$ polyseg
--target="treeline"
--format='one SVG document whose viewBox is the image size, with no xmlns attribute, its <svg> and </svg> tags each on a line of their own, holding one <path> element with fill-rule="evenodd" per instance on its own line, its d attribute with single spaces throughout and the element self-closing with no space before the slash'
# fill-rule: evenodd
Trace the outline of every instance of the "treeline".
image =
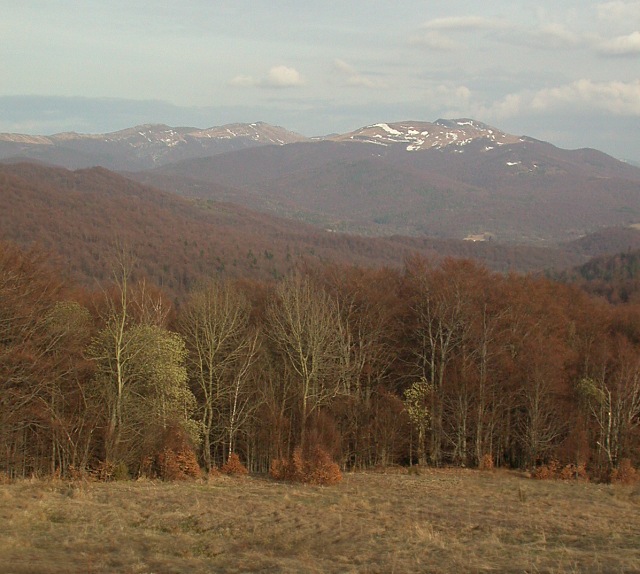
<svg viewBox="0 0 640 574">
<path fill-rule="evenodd" d="M 168 476 L 167 467 L 187 472 L 219 468 L 234 452 L 252 472 L 267 472 L 274 462 L 326 453 L 345 470 L 397 464 L 533 467 L 554 461 L 605 479 L 623 462 L 640 463 L 640 307 L 631 304 L 612 306 L 572 287 L 543 278 L 495 274 L 469 261 L 448 259 L 435 265 L 421 258 L 409 259 L 401 270 L 333 266 L 295 271 L 277 282 L 213 281 L 197 286 L 179 306 L 171 305 L 163 292 L 140 277 L 137 265 L 124 250 L 113 257 L 111 282 L 96 292 L 64 284 L 42 253 L 0 245 L 0 471 L 12 476 L 98 474 Z"/>
</svg>

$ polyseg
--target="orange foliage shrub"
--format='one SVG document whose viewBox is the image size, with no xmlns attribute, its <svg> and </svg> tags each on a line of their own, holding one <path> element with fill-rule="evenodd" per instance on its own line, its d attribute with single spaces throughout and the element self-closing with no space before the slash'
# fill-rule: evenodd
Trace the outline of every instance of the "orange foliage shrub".
<svg viewBox="0 0 640 574">
<path fill-rule="evenodd" d="M 290 460 L 281 459 L 272 461 L 270 472 L 270 476 L 277 480 L 284 480 L 292 482 L 298 482 L 321 485 L 330 485 L 338 483 L 342 480 L 342 474 L 337 464 L 333 462 L 329 454 L 321 448 L 317 447 L 309 458 L 305 459 L 300 448 L 295 449 Z"/>
<path fill-rule="evenodd" d="M 248 470 L 242 463 L 236 453 L 231 453 L 229 456 L 228 461 L 220 468 L 220 472 L 232 476 L 243 476 L 248 474 Z"/>
<path fill-rule="evenodd" d="M 633 466 L 630 459 L 625 458 L 620 461 L 619 466 L 612 471 L 611 476 L 611 483 L 624 484 L 631 484 L 640 481 L 640 473 Z"/>
<path fill-rule="evenodd" d="M 166 447 L 157 457 L 157 461 L 159 472 L 159 476 L 165 480 L 186 480 L 199 477 L 201 472 L 196 455 L 192 448 L 189 447 L 178 450 L 174 450 Z"/>
<path fill-rule="evenodd" d="M 488 471 L 489 470 L 493 470 L 494 468 L 494 461 L 492 455 L 488 453 L 485 453 L 479 462 L 479 469 Z"/>
<path fill-rule="evenodd" d="M 187 435 L 184 430 L 177 426 L 167 428 L 163 441 L 163 448 L 155 458 L 155 466 L 159 477 L 165 480 L 185 480 L 193 478 L 198 478 L 201 474 L 201 470 L 198 463 L 196 454 Z M 145 470 L 145 461 L 143 461 L 142 470 Z"/>
<path fill-rule="evenodd" d="M 583 462 L 579 464 L 567 464 L 560 470 L 558 478 L 562 480 L 583 480 L 588 481 L 589 479 L 586 468 L 586 466 Z"/>
<path fill-rule="evenodd" d="M 553 459 L 548 464 L 537 467 L 534 473 L 534 478 L 541 480 L 550 480 L 554 479 L 567 480 L 583 480 L 588 481 L 589 479 L 585 463 L 573 464 L 567 464 L 562 467 L 558 460 Z"/>
<path fill-rule="evenodd" d="M 552 460 L 546 465 L 542 465 L 536 468 L 533 477 L 539 480 L 548 480 L 558 478 L 560 466 L 558 460 Z"/>
</svg>

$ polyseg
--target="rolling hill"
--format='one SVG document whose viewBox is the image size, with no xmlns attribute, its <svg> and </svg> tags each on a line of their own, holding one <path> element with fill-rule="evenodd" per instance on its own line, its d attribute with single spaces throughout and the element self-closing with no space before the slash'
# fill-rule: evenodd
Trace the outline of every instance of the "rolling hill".
<svg viewBox="0 0 640 574">
<path fill-rule="evenodd" d="M 281 276 L 297 264 L 326 262 L 347 263 L 368 266 L 400 266 L 407 256 L 417 253 L 432 258 L 451 256 L 477 259 L 493 269 L 503 271 L 524 271 L 567 267 L 585 262 L 587 258 L 578 246 L 562 248 L 504 245 L 494 241 L 478 242 L 409 237 L 368 238 L 327 231 L 254 211 L 232 204 L 209 200 L 184 198 L 140 184 L 103 168 L 70 171 L 66 169 L 27 163 L 0 164 L 0 240 L 12 241 L 23 247 L 38 246 L 50 252 L 71 278 L 90 285 L 109 277 L 109 261 L 117 240 L 132 248 L 139 261 L 138 271 L 177 296 L 208 277 L 221 276 L 263 279 Z"/>
</svg>

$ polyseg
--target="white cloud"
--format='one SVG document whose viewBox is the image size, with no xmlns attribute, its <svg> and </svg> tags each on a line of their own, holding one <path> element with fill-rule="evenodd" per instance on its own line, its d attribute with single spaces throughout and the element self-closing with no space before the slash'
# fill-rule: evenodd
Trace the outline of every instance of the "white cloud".
<svg viewBox="0 0 640 574">
<path fill-rule="evenodd" d="M 553 88 L 542 90 L 535 94 L 531 102 L 533 109 L 540 111 L 547 111 L 555 108 L 570 107 L 576 106 L 604 111 L 616 115 L 640 115 L 640 80 L 629 82 L 614 81 L 610 82 L 594 82 L 588 79 L 581 79 L 568 84 Z"/>
<path fill-rule="evenodd" d="M 508 94 L 502 99 L 485 106 L 477 106 L 473 112 L 479 117 L 486 117 L 492 119 L 501 119 L 510 118 L 531 113 L 540 114 L 568 111 L 581 111 L 593 113 L 603 113 L 620 116 L 626 115 L 635 116 L 640 116 L 640 80 L 628 82 L 615 81 L 609 82 L 597 82 L 587 79 L 581 79 L 570 83 L 554 87 L 539 90 Z"/>
<path fill-rule="evenodd" d="M 426 22 L 421 27 L 428 30 L 488 30 L 503 29 L 511 26 L 505 21 L 476 16 L 468 16 L 464 17 L 449 17 L 433 19 Z"/>
<path fill-rule="evenodd" d="M 284 88 L 295 87 L 303 85 L 304 81 L 300 73 L 296 69 L 283 65 L 272 67 L 263 79 L 257 79 L 251 76 L 243 75 L 239 75 L 230 80 L 228 84 L 234 87 L 255 87 Z"/>
<path fill-rule="evenodd" d="M 384 82 L 372 79 L 359 73 L 353 66 L 342 60 L 336 59 L 333 64 L 335 70 L 344 80 L 347 85 L 355 87 L 376 88 L 386 87 L 385 86 Z"/>
<path fill-rule="evenodd" d="M 271 68 L 266 77 L 260 84 L 264 86 L 281 88 L 301 86 L 304 82 L 300 73 L 295 69 L 291 67 L 280 65 Z"/>
<path fill-rule="evenodd" d="M 640 31 L 636 31 L 628 35 L 621 36 L 602 42 L 598 48 L 601 54 L 614 56 L 624 56 L 640 54 Z"/>
<path fill-rule="evenodd" d="M 579 36 L 560 23 L 549 23 L 541 26 L 534 34 L 536 36 L 546 44 L 552 47 L 573 46 L 579 44 L 581 40 Z"/>
<path fill-rule="evenodd" d="M 453 105 L 467 105 L 471 97 L 471 92 L 469 88 L 463 85 L 455 86 L 439 85 L 428 89 L 426 93 L 428 98 L 433 102 L 442 103 Z"/>
</svg>

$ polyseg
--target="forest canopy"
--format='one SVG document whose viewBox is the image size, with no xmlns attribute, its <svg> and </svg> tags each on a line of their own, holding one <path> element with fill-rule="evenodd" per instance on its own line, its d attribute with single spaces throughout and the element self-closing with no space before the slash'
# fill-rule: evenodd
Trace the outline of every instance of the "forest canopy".
<svg viewBox="0 0 640 574">
<path fill-rule="evenodd" d="M 37 475 L 158 476 L 167 478 L 198 475 L 237 460 L 252 472 L 268 472 L 275 462 L 322 453 L 344 470 L 411 464 L 535 468 L 552 462 L 605 480 L 622 465 L 640 463 L 640 306 L 630 302 L 615 306 L 571 286 L 542 277 L 497 274 L 471 261 L 448 259 L 435 263 L 417 256 L 398 269 L 330 265 L 298 268 L 279 280 L 260 281 L 212 279 L 194 287 L 178 304 L 134 270 L 136 264 L 123 249 L 113 255 L 110 280 L 93 290 L 63 281 L 44 253 L 2 243 L 0 255 L 0 471 L 12 477 Z"/>
</svg>

